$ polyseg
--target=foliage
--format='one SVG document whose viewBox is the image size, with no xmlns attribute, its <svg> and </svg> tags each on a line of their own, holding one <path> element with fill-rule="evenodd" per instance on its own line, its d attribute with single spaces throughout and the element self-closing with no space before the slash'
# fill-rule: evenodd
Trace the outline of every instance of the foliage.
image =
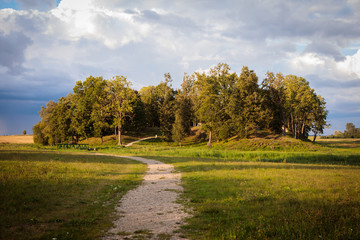
<svg viewBox="0 0 360 240">
<path fill-rule="evenodd" d="M 116 76 L 109 80 L 105 80 L 101 77 L 90 76 L 84 81 L 77 81 L 73 89 L 73 93 L 59 99 L 58 102 L 50 101 L 40 111 L 41 121 L 34 126 L 34 142 L 52 145 L 59 143 L 74 142 L 96 136 L 101 138 L 114 132 L 118 137 L 118 145 L 122 144 L 121 135 L 126 131 L 135 131 L 139 132 L 147 128 L 159 128 L 164 138 L 169 142 L 173 140 L 180 143 L 189 135 L 191 126 L 201 125 L 203 130 L 207 131 L 208 146 L 212 145 L 213 140 L 220 141 L 226 141 L 235 136 L 242 138 L 248 138 L 262 131 L 270 131 L 277 133 L 291 134 L 294 138 L 306 140 L 312 130 L 314 134 L 313 142 L 316 136 L 323 133 L 324 128 L 328 126 L 326 119 L 328 113 L 325 100 L 312 89 L 304 78 L 292 75 L 283 76 L 280 72 L 275 75 L 269 71 L 265 78 L 259 86 L 257 74 L 244 65 L 240 74 L 230 72 L 230 66 L 224 63 L 220 63 L 207 72 L 185 75 L 180 89 L 176 90 L 172 88 L 172 79 L 170 73 L 163 74 L 165 79 L 156 86 L 144 87 L 138 92 L 131 88 L 131 83 L 123 76 Z M 355 136 L 356 128 L 349 125 L 346 135 Z"/>
<path fill-rule="evenodd" d="M 158 127 L 160 126 L 159 115 L 159 108 L 155 91 L 155 86 L 147 86 L 149 87 L 144 87 L 140 90 L 139 94 L 142 102 L 143 103 L 146 117 L 146 126 L 149 127 Z"/>
<path fill-rule="evenodd" d="M 334 134 L 323 138 L 360 138 L 360 128 L 356 128 L 354 124 L 352 123 L 346 123 L 346 127 L 345 125 L 346 130 L 343 132 L 339 131 L 335 131 Z"/>
<path fill-rule="evenodd" d="M 171 76 L 168 72 L 167 74 L 164 74 L 165 80 L 162 82 L 155 88 L 156 100 L 158 104 L 160 129 L 164 136 L 167 141 L 171 141 L 172 139 L 172 126 L 174 122 L 175 118 L 174 112 L 175 92 L 171 87 L 171 83 L 172 81 Z"/>
<path fill-rule="evenodd" d="M 194 86 L 193 83 L 194 83 L 193 78 L 188 76 L 184 76 L 183 82 L 181 86 L 182 87 L 178 92 L 176 96 L 175 103 L 176 110 L 175 113 L 175 121 L 173 125 L 172 132 L 173 140 L 177 142 L 181 145 L 181 144 L 185 137 L 189 136 L 191 131 L 191 125 L 193 121 L 194 117 L 194 111 L 193 107 L 194 105 L 191 98 L 192 91 Z"/>
<path fill-rule="evenodd" d="M 218 132 L 220 128 L 229 118 L 228 114 L 224 110 L 228 103 L 228 98 L 231 93 L 229 92 L 233 83 L 233 77 L 229 73 L 230 67 L 226 64 L 218 64 L 217 66 L 211 69 L 209 75 L 196 73 L 197 78 L 195 83 L 198 90 L 198 95 L 199 107 L 197 111 L 197 115 L 199 119 L 202 123 L 204 127 L 209 133 L 209 139 L 208 146 L 211 146 L 213 134 L 217 137 L 216 133 Z"/>
<path fill-rule="evenodd" d="M 106 106 L 113 115 L 113 126 L 117 126 L 118 130 L 118 145 L 122 145 L 121 138 L 123 127 L 124 122 L 127 117 L 133 113 L 133 102 L 135 101 L 136 95 L 134 91 L 130 88 L 130 84 L 125 77 L 121 76 L 115 76 L 112 80 L 108 81 L 106 89 L 107 95 L 110 105 Z"/>
</svg>

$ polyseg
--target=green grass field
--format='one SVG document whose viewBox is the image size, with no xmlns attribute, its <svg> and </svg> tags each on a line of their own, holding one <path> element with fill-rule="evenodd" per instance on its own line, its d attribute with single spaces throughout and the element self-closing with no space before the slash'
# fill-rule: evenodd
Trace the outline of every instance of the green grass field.
<svg viewBox="0 0 360 240">
<path fill-rule="evenodd" d="M 128 159 L 80 154 L 64 154 L 52 152 L 21 150 L 15 150 L 8 145 L 13 150 L 0 150 L 0 239 L 9 240 L 14 239 L 98 239 L 103 235 L 103 231 L 109 229 L 112 225 L 114 206 L 128 190 L 139 184 L 146 167 L 143 165 Z"/>
<path fill-rule="evenodd" d="M 360 239 L 360 168 L 356 166 L 325 165 L 277 163 L 251 162 L 190 158 L 156 157 L 158 160 L 174 164 L 177 170 L 182 172 L 183 185 L 185 189 L 184 198 L 190 200 L 186 204 L 194 210 L 194 217 L 190 219 L 186 230 L 192 239 Z"/>
<path fill-rule="evenodd" d="M 271 141 L 259 139 L 243 141 L 230 141 L 226 143 L 215 143 L 213 148 L 207 148 L 204 143 L 194 143 L 179 147 L 172 143 L 163 142 L 159 139 L 152 139 L 127 148 L 110 145 L 93 145 L 99 152 L 123 155 L 137 155 L 173 164 L 182 174 L 182 183 L 184 187 L 183 202 L 193 214 L 182 231 L 189 239 L 360 239 L 360 141 L 356 139 L 320 139 L 316 144 L 285 139 L 277 141 Z M 1 239 L 47 239 L 54 237 L 61 239 L 100 239 L 101 233 L 110 227 L 113 216 L 114 203 L 129 189 L 138 183 L 145 167 L 128 160 L 120 160 L 116 158 L 85 155 L 86 151 L 64 150 L 58 153 L 53 146 L 44 148 L 36 145 L 0 145 L 0 198 L 6 200 L 1 203 Z"/>
</svg>

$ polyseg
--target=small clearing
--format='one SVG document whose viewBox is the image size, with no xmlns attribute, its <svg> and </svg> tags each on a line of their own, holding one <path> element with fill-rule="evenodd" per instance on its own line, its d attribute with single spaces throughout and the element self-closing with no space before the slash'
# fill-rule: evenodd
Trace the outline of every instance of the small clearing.
<svg viewBox="0 0 360 240">
<path fill-rule="evenodd" d="M 174 173 L 174 167 L 169 164 L 165 164 L 159 161 L 147 159 L 139 157 L 125 157 L 127 158 L 139 161 L 147 164 L 149 168 L 144 177 L 143 183 L 135 189 L 129 191 L 121 200 L 116 209 L 119 219 L 114 222 L 114 227 L 110 229 L 103 240 L 132 239 L 183 239 L 178 231 L 183 222 L 184 218 L 189 217 L 181 204 L 177 203 L 179 196 L 183 189 L 180 185 L 181 177 L 181 173 Z"/>
</svg>

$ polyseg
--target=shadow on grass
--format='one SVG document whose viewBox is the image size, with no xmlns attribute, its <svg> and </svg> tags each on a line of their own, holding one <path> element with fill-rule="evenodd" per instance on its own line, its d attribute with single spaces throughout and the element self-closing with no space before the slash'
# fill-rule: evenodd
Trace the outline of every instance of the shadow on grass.
<svg viewBox="0 0 360 240">
<path fill-rule="evenodd" d="M 115 205 L 127 191 L 133 188 L 141 182 L 142 175 L 146 168 L 129 159 L 103 156 L 60 154 L 44 152 L 28 152 L 0 151 L 0 239 L 70 239 L 100 239 L 104 231 L 110 228 L 114 219 L 113 213 Z M 118 166 L 108 164 L 120 164 Z"/>
<path fill-rule="evenodd" d="M 83 154 L 76 152 L 76 154 L 72 154 L 71 152 L 49 152 L 29 151 L 23 150 L 25 151 L 7 150 L 0 150 L 0 161 L 5 160 L 9 160 L 38 161 L 57 161 L 62 162 L 85 163 L 96 163 L 119 164 L 133 164 L 136 162 L 133 160 L 127 159 L 123 157 L 118 157 L 101 155 Z"/>
<path fill-rule="evenodd" d="M 110 216 L 114 210 L 114 206 L 127 191 L 139 183 L 139 181 L 129 180 L 104 180 L 92 178 L 81 179 L 80 178 L 58 180 L 50 179 L 22 179 L 15 181 L 8 181 L 0 189 L 0 197 L 3 201 L 0 204 L 0 212 L 1 216 L 0 225 L 0 239 L 51 239 L 55 238 L 62 239 L 89 239 L 100 238 L 103 230 L 110 228 L 112 223 L 113 217 Z"/>
</svg>

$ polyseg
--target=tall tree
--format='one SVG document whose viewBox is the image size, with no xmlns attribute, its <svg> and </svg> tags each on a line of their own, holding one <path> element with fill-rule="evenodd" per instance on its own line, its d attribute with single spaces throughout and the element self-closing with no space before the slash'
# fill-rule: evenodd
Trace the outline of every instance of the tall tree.
<svg viewBox="0 0 360 240">
<path fill-rule="evenodd" d="M 103 86 L 104 91 L 96 96 L 96 99 L 92 107 L 93 109 L 91 115 L 91 119 L 93 123 L 93 135 L 96 137 L 100 137 L 101 141 L 102 144 L 103 142 L 103 138 L 106 134 L 110 132 L 110 127 L 113 123 L 113 118 L 110 109 L 109 104 L 110 106 L 110 100 L 109 100 L 105 91 L 106 86 L 106 82 L 105 80 Z"/>
<path fill-rule="evenodd" d="M 142 131 L 147 125 L 147 117 L 144 104 L 141 100 L 141 98 L 139 92 L 135 91 L 136 96 L 131 104 L 133 105 L 133 113 L 132 115 L 127 117 L 125 121 L 125 124 L 124 129 L 133 131 L 138 132 Z"/>
<path fill-rule="evenodd" d="M 167 141 L 171 141 L 172 137 L 172 127 L 175 120 L 174 109 L 175 92 L 172 87 L 171 85 L 172 79 L 170 74 L 167 72 L 164 76 L 165 80 L 155 87 L 155 93 L 157 100 L 159 111 L 159 119 L 161 132 L 162 132 L 164 136 Z"/>
<path fill-rule="evenodd" d="M 103 94 L 105 84 L 105 80 L 101 77 L 97 77 L 89 76 L 84 82 L 78 81 L 73 89 L 74 94 L 73 99 L 76 104 L 76 108 L 74 109 L 72 123 L 73 128 L 76 130 L 78 135 L 82 136 L 87 138 L 93 136 L 94 130 L 94 125 L 93 118 L 91 118 L 92 113 L 94 105 L 98 99 L 99 95 Z"/>
<path fill-rule="evenodd" d="M 191 95 L 193 91 L 194 85 L 194 78 L 190 78 L 189 76 L 185 75 L 183 79 L 183 83 L 181 85 L 181 89 L 178 90 L 175 99 L 175 121 L 173 125 L 172 132 L 173 140 L 177 142 L 181 145 L 182 141 L 186 136 L 190 135 L 191 129 L 191 124 L 194 118 L 193 105 Z"/>
<path fill-rule="evenodd" d="M 355 131 L 356 133 L 356 128 L 354 124 L 352 123 L 346 123 L 346 129 L 345 133 L 346 137 L 354 137 Z"/>
<path fill-rule="evenodd" d="M 47 103 L 45 107 L 42 106 L 40 111 L 41 123 L 38 125 L 36 130 L 40 130 L 38 131 L 42 133 L 38 136 L 43 136 L 41 140 L 45 145 L 49 144 L 54 145 L 56 142 L 56 132 L 55 134 L 56 127 L 56 123 L 54 119 L 54 114 L 57 104 L 55 101 L 52 100 Z"/>
<path fill-rule="evenodd" d="M 45 135 L 44 131 L 44 127 L 42 121 L 39 121 L 38 123 L 34 125 L 32 129 L 33 129 L 33 137 L 34 143 L 40 144 L 43 145 L 48 145 L 48 140 Z"/>
<path fill-rule="evenodd" d="M 122 145 L 122 141 L 121 137 L 123 126 L 125 119 L 133 113 L 133 106 L 132 104 L 136 95 L 134 91 L 130 87 L 130 82 L 123 76 L 116 76 L 107 82 L 106 92 L 108 93 L 109 107 L 110 111 L 112 111 L 114 117 L 113 124 L 118 127 L 118 145 Z"/>
<path fill-rule="evenodd" d="M 267 109 L 269 110 L 271 115 L 271 119 L 267 127 L 277 133 L 282 133 L 280 132 L 286 133 L 286 116 L 284 106 L 285 102 L 285 98 L 284 89 L 285 89 L 284 82 L 284 78 L 283 74 L 279 73 L 275 75 L 271 72 L 267 72 L 266 77 L 261 84 L 262 90 L 264 94 L 265 100 L 264 104 L 265 104 Z"/>
<path fill-rule="evenodd" d="M 197 111 L 197 115 L 201 121 L 204 127 L 208 133 L 209 140 L 207 145 L 210 147 L 212 142 L 213 134 L 219 131 L 220 127 L 224 125 L 225 121 L 229 120 L 229 117 L 224 110 L 227 103 L 227 99 L 228 94 L 223 94 L 230 90 L 232 85 L 231 80 L 231 76 L 229 79 L 229 75 L 230 68 L 227 64 L 219 63 L 218 65 L 210 69 L 210 73 L 209 75 L 197 73 L 196 74 L 197 79 L 195 83 L 198 91 L 198 97 L 199 107 Z"/>
<path fill-rule="evenodd" d="M 72 113 L 74 112 L 75 106 L 74 102 L 73 101 L 73 95 L 69 94 L 68 96 L 60 98 L 53 113 L 52 112 L 52 117 L 54 124 L 55 127 L 56 125 L 55 131 L 54 129 L 56 135 L 57 143 L 59 142 L 62 143 L 66 141 L 71 141 L 71 142 L 79 140 L 77 139 L 79 138 L 74 139 L 73 137 L 76 136 L 76 132 L 73 128 L 71 123 L 72 121 Z"/>
<path fill-rule="evenodd" d="M 314 134 L 313 142 L 315 142 L 316 138 L 318 134 L 323 134 L 323 132 L 324 128 L 329 126 L 326 121 L 327 116 L 328 112 L 326 109 L 326 103 L 324 98 L 319 95 L 316 96 L 316 101 L 314 101 L 313 112 L 313 118 L 312 131 Z"/>
<path fill-rule="evenodd" d="M 259 88 L 258 82 L 258 78 L 254 72 L 254 71 L 248 69 L 248 67 L 244 66 L 240 75 L 236 79 L 233 92 L 230 96 L 230 102 L 227 109 L 237 132 L 240 137 L 247 137 L 254 133 L 266 124 L 264 123 L 271 118 L 268 108 L 266 110 L 265 100 L 264 96 Z"/>
<path fill-rule="evenodd" d="M 143 103 L 146 117 L 146 126 L 149 127 L 158 127 L 160 126 L 159 115 L 159 107 L 158 100 L 156 96 L 156 87 L 154 86 L 147 86 L 149 87 L 145 87 L 141 88 L 140 92 L 139 92 L 142 103 Z"/>
<path fill-rule="evenodd" d="M 287 121 L 287 127 L 291 133 L 294 138 L 299 139 L 307 139 L 309 131 L 310 131 L 313 124 L 314 118 L 314 108 L 319 102 L 313 89 L 310 87 L 308 82 L 304 78 L 291 75 L 285 76 L 285 109 Z"/>
</svg>

